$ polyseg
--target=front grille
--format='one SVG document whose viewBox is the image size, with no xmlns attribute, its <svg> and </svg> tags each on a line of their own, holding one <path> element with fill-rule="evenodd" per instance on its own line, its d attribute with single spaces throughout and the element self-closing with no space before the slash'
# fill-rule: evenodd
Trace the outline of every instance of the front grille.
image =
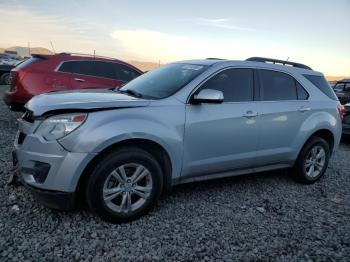
<svg viewBox="0 0 350 262">
<path fill-rule="evenodd" d="M 26 137 L 26 134 L 22 133 L 24 132 L 20 132 L 18 136 L 18 138 L 17 143 L 21 145 L 21 143 L 22 145 Z"/>
<path fill-rule="evenodd" d="M 33 123 L 34 122 L 34 118 L 33 114 L 30 110 L 26 110 L 22 117 L 23 120 L 27 122 Z"/>
</svg>

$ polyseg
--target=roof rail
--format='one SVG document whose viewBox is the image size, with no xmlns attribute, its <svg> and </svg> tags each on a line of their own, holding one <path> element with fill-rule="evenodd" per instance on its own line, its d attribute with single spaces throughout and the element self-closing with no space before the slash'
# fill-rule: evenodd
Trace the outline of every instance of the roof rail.
<svg viewBox="0 0 350 262">
<path fill-rule="evenodd" d="M 111 57 L 103 56 L 102 56 L 91 54 L 77 53 L 61 52 L 62 53 L 57 53 L 57 55 L 70 55 L 85 56 L 93 57 L 98 58 L 102 58 L 114 60 L 119 60 Z"/>
<path fill-rule="evenodd" d="M 305 69 L 312 70 L 309 66 L 299 63 L 282 60 L 274 59 L 270 58 L 258 57 L 252 57 L 245 60 L 248 61 L 252 61 L 257 62 L 270 63 L 277 64 L 288 65 L 294 67 L 301 68 Z"/>
<path fill-rule="evenodd" d="M 217 58 L 206 58 L 206 60 L 225 60 L 227 59 Z"/>
<path fill-rule="evenodd" d="M 347 83 L 350 82 L 350 79 L 342 79 L 337 81 L 338 82 L 343 82 Z"/>
</svg>

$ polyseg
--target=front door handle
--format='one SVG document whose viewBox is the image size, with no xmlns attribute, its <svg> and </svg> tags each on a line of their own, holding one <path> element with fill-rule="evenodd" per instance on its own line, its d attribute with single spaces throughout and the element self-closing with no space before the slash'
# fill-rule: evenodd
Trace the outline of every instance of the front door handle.
<svg viewBox="0 0 350 262">
<path fill-rule="evenodd" d="M 254 112 L 250 110 L 251 111 L 247 111 L 244 115 L 243 113 L 243 117 L 250 118 L 258 116 L 258 113 L 254 113 Z"/>
<path fill-rule="evenodd" d="M 85 80 L 80 78 L 74 78 L 75 81 L 80 82 L 85 82 Z"/>
<path fill-rule="evenodd" d="M 309 107 L 303 106 L 301 107 L 300 107 L 298 111 L 303 112 L 309 111 L 312 109 Z"/>
</svg>

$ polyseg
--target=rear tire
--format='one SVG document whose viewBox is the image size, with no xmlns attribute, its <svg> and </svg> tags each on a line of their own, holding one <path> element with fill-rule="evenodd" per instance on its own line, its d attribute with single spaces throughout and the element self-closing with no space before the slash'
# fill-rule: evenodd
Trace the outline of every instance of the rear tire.
<svg viewBox="0 0 350 262">
<path fill-rule="evenodd" d="M 110 153 L 102 158 L 98 163 L 88 180 L 86 186 L 86 198 L 89 208 L 100 216 L 103 220 L 114 223 L 127 222 L 134 220 L 146 214 L 156 203 L 161 193 L 163 185 L 163 180 L 162 171 L 159 164 L 153 156 L 146 151 L 135 147 L 125 147 Z"/>
<path fill-rule="evenodd" d="M 0 83 L 0 84 L 5 85 L 10 85 L 10 73 L 5 73 L 1 76 Z"/>
<path fill-rule="evenodd" d="M 306 184 L 311 184 L 315 182 L 321 178 L 324 174 L 328 166 L 330 155 L 330 150 L 329 145 L 324 139 L 315 136 L 310 138 L 301 151 L 297 160 L 294 167 L 295 179 L 299 182 Z"/>
</svg>

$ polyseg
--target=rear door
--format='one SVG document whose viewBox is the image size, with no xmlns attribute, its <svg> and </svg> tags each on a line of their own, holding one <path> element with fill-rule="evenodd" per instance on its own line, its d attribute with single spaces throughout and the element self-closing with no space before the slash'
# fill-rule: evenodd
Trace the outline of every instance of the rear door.
<svg viewBox="0 0 350 262">
<path fill-rule="evenodd" d="M 302 124 L 311 113 L 311 109 L 308 100 L 309 95 L 305 89 L 290 75 L 282 72 L 264 69 L 259 69 L 258 72 L 260 88 L 260 111 L 259 121 L 261 121 L 261 129 L 260 131 L 261 137 L 257 154 L 256 165 L 267 165 L 272 164 L 285 163 L 289 161 L 295 152 L 294 146 Z"/>
<path fill-rule="evenodd" d="M 114 87 L 120 84 L 120 82 L 116 80 L 116 76 L 113 69 L 112 63 L 102 61 L 92 60 L 79 60 L 75 61 L 66 61 L 62 63 L 57 72 L 69 75 L 71 88 L 75 89 L 96 88 L 109 88 Z"/>
</svg>

